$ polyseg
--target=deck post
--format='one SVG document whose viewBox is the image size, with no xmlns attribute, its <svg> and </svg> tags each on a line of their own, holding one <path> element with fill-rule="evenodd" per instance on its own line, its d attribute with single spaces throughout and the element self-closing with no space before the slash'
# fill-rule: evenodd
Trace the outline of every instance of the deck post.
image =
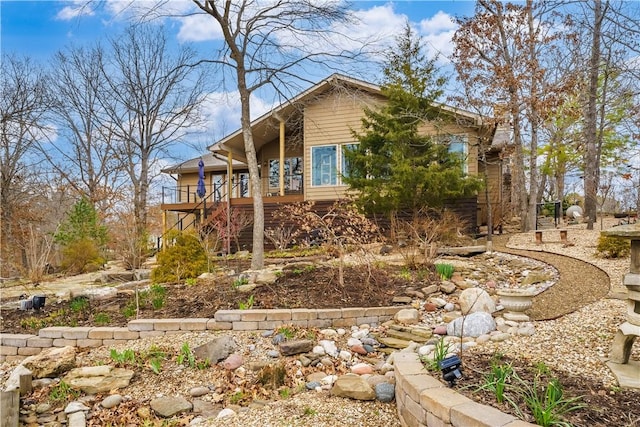
<svg viewBox="0 0 640 427">
<path fill-rule="evenodd" d="M 284 183 L 285 181 L 284 173 L 285 169 L 284 167 L 285 155 L 285 124 L 283 120 L 280 120 L 279 125 L 280 125 L 279 130 L 279 195 L 284 197 L 285 193 Z"/>
</svg>

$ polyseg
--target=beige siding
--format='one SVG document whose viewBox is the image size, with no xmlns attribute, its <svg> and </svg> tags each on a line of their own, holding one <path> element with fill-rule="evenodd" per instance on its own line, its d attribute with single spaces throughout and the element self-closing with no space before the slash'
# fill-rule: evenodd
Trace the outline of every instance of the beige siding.
<svg viewBox="0 0 640 427">
<path fill-rule="evenodd" d="M 312 187 L 311 182 L 311 147 L 332 144 L 342 144 L 356 142 L 351 133 L 351 129 L 359 130 L 361 126 L 361 120 L 364 114 L 362 109 L 366 105 L 373 105 L 375 99 L 371 97 L 356 97 L 338 93 L 333 93 L 305 108 L 304 121 L 304 183 L 306 200 L 333 200 L 344 196 L 348 187 L 343 185 L 331 186 L 320 186 Z"/>
</svg>

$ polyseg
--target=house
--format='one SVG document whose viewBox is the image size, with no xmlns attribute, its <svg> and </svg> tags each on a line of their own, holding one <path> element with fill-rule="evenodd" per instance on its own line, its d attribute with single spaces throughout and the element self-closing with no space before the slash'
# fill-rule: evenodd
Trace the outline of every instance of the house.
<svg viewBox="0 0 640 427">
<path fill-rule="evenodd" d="M 348 167 L 343 156 L 344 148 L 356 142 L 351 131 L 360 129 L 365 107 L 374 107 L 385 101 L 379 86 L 342 75 L 334 74 L 253 121 L 252 130 L 261 176 L 261 192 L 264 198 L 265 214 L 265 227 L 269 227 L 270 214 L 281 204 L 302 201 L 317 201 L 316 206 L 326 206 L 347 195 L 348 187 L 340 179 Z M 173 188 L 164 188 L 162 205 L 165 230 L 172 228 L 183 229 L 198 221 L 215 207 L 228 204 L 235 208 L 251 211 L 253 190 L 249 183 L 242 131 L 240 128 L 208 148 L 211 153 L 162 170 L 175 177 L 177 185 Z M 481 117 L 472 113 L 442 105 L 443 119 L 425 124 L 421 130 L 444 143 L 464 157 L 465 172 L 474 175 L 488 173 L 488 192 L 496 225 L 501 215 L 502 194 L 506 194 L 503 188 L 503 170 L 502 147 L 508 134 L 504 129 L 497 129 L 484 123 Z M 485 192 L 476 198 L 455 202 L 455 208 L 476 226 L 486 224 L 488 208 Z M 202 159 L 204 164 L 206 196 L 202 198 L 197 197 L 198 163 Z M 479 151 L 479 141 L 489 146 L 488 150 Z M 172 221 L 167 220 L 171 213 L 178 216 Z"/>
</svg>

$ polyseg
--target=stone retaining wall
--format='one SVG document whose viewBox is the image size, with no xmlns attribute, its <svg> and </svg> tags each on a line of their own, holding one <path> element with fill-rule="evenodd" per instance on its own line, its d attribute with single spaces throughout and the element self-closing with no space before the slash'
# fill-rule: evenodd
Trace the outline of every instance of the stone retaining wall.
<svg viewBox="0 0 640 427">
<path fill-rule="evenodd" d="M 275 329 L 280 326 L 290 324 L 302 327 L 333 328 L 348 328 L 356 325 L 367 324 L 378 325 L 392 318 L 403 306 L 385 307 L 328 309 L 282 309 L 220 310 L 215 313 L 213 318 L 163 319 L 139 319 L 130 321 L 126 327 L 49 327 L 39 330 L 38 335 L 24 334 L 0 334 L 0 362 L 18 360 L 28 356 L 38 354 L 43 348 L 72 346 L 81 348 L 111 346 L 146 337 L 195 331 L 216 330 L 246 331 Z"/>
<path fill-rule="evenodd" d="M 403 353 L 399 352 L 394 354 L 394 364 L 396 383 L 395 390 L 396 402 L 401 425 L 409 427 L 522 427 L 535 425 L 518 419 L 511 415 L 505 414 L 495 408 L 477 403 L 443 384 L 442 382 L 431 376 L 420 361 L 416 353 Z"/>
</svg>

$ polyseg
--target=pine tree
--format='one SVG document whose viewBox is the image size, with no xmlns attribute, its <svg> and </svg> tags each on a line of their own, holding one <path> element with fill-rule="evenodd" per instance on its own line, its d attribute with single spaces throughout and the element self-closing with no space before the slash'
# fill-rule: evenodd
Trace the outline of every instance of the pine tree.
<svg viewBox="0 0 640 427">
<path fill-rule="evenodd" d="M 360 142 L 344 152 L 350 169 L 344 180 L 350 187 L 358 192 L 358 202 L 365 211 L 372 213 L 380 213 L 391 216 L 402 210 L 410 211 L 415 215 L 425 208 L 440 208 L 445 200 L 472 194 L 480 188 L 479 180 L 464 176 L 460 158 L 448 152 L 448 148 L 420 130 L 425 124 L 446 123 L 454 118 L 444 114 L 437 104 L 447 80 L 438 74 L 435 59 L 426 59 L 421 52 L 421 41 L 407 24 L 403 33 L 396 39 L 397 45 L 386 57 L 387 61 L 383 71 L 384 79 L 380 89 L 387 101 L 378 108 L 365 109 L 361 132 L 354 131 L 353 135 Z"/>
</svg>

